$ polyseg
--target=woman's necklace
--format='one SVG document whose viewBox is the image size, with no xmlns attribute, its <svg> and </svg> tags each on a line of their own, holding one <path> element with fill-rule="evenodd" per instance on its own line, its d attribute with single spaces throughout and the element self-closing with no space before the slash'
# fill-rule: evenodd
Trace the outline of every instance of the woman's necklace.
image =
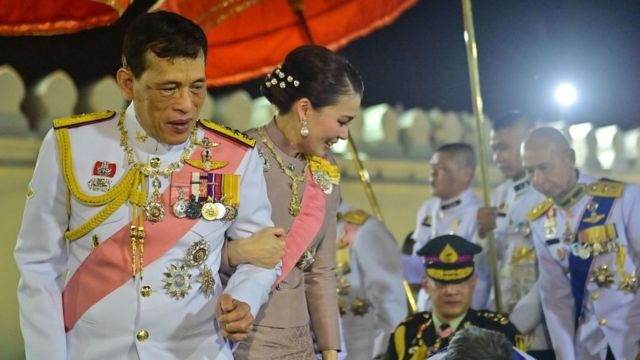
<svg viewBox="0 0 640 360">
<path fill-rule="evenodd" d="M 284 163 L 274 146 L 269 139 L 263 126 L 256 130 L 261 139 L 262 143 L 270 150 L 283 173 L 289 177 L 292 181 L 291 188 L 291 198 L 289 206 L 289 212 L 292 216 L 296 216 L 300 213 L 301 207 L 300 199 L 298 193 L 298 184 L 304 181 L 309 165 L 309 161 L 305 161 L 305 165 L 301 175 L 295 175 L 289 167 L 284 165 Z"/>
</svg>

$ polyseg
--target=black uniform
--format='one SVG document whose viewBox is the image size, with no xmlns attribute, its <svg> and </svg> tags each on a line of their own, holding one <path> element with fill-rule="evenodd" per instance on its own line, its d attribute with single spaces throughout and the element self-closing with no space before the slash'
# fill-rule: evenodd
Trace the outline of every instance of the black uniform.
<svg viewBox="0 0 640 360">
<path fill-rule="evenodd" d="M 442 338 L 437 335 L 432 316 L 430 312 L 422 312 L 410 316 L 398 326 L 390 338 L 386 359 L 391 360 L 423 360 L 437 352 L 447 347 L 452 336 Z M 479 312 L 470 308 L 456 330 L 462 329 L 472 326 L 495 331 L 502 333 L 514 344 L 516 335 L 519 335 L 518 331 L 506 316 L 493 312 L 484 310 Z"/>
</svg>

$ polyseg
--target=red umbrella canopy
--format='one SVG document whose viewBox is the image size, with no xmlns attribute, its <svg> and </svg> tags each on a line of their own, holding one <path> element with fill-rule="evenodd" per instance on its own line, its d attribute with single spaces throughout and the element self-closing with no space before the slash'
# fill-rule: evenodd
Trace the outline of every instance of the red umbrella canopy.
<svg viewBox="0 0 640 360">
<path fill-rule="evenodd" d="M 209 47 L 207 62 L 207 84 L 212 87 L 238 83 L 267 73 L 280 63 L 288 52 L 299 45 L 307 44 L 311 41 L 305 33 L 301 18 L 303 18 L 315 43 L 336 50 L 350 42 L 392 22 L 402 13 L 417 2 L 417 0 L 309 0 L 303 1 L 285 0 L 204 0 L 197 1 L 165 0 L 157 8 L 178 13 L 193 20 L 206 30 Z M 294 3 L 301 7 L 302 13 L 296 12 Z"/>
<path fill-rule="evenodd" d="M 0 36 L 45 35 L 51 35 L 65 33 L 72 33 L 92 28 L 109 25 L 115 22 L 134 0 L 0 0 Z"/>
</svg>

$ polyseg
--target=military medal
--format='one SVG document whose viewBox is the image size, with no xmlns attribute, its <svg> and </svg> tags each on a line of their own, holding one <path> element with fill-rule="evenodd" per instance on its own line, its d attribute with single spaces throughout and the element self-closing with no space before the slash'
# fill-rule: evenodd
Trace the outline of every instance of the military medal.
<svg viewBox="0 0 640 360">
<path fill-rule="evenodd" d="M 588 246 L 588 245 L 583 244 L 579 243 L 572 243 L 571 248 L 572 254 L 584 260 L 588 259 L 591 255 L 591 252 Z"/>
<path fill-rule="evenodd" d="M 214 292 L 215 278 L 212 270 L 206 265 L 202 265 L 200 269 L 200 274 L 198 280 L 200 284 L 199 292 L 201 292 L 206 298 L 210 298 Z"/>
<path fill-rule="evenodd" d="M 555 208 L 551 207 L 547 212 L 546 215 L 546 219 L 544 223 L 545 233 L 547 239 L 556 237 L 557 230 L 556 221 L 556 212 Z"/>
<path fill-rule="evenodd" d="M 197 199 L 196 195 L 191 195 L 191 200 L 187 203 L 185 211 L 186 216 L 191 219 L 195 219 L 200 218 L 202 205 L 197 201 Z"/>
<path fill-rule="evenodd" d="M 173 213 L 177 218 L 182 218 L 186 217 L 186 213 L 187 203 L 185 200 L 184 195 L 184 189 L 179 187 L 178 192 L 179 190 L 178 198 L 176 202 L 172 207 Z"/>
<path fill-rule="evenodd" d="M 168 267 L 168 271 L 164 273 L 165 278 L 162 280 L 165 283 L 164 288 L 169 296 L 177 300 L 184 298 L 192 288 L 191 279 L 191 275 L 185 267 L 184 265 L 177 266 L 172 264 Z"/>
<path fill-rule="evenodd" d="M 207 137 L 203 137 L 197 144 L 198 144 L 204 147 L 204 149 L 201 153 L 201 160 L 197 159 L 187 159 L 186 163 L 196 168 L 209 172 L 209 171 L 222 168 L 228 165 L 228 161 L 216 161 L 212 159 L 212 153 L 211 148 L 219 146 L 220 144 L 215 142 L 211 142 Z"/>
<path fill-rule="evenodd" d="M 370 305 L 367 301 L 360 298 L 357 298 L 352 301 L 350 309 L 354 315 L 359 316 L 363 316 L 368 313 Z"/>
<path fill-rule="evenodd" d="M 154 189 L 152 195 L 150 199 L 145 207 L 145 215 L 147 219 L 152 222 L 159 222 L 163 219 L 165 211 L 163 206 L 160 200 L 160 188 L 161 184 L 159 179 L 156 175 L 152 181 L 152 185 Z"/>
<path fill-rule="evenodd" d="M 110 179 L 97 177 L 89 180 L 87 185 L 90 190 L 95 191 L 104 192 L 108 192 L 111 188 L 112 183 Z"/>
<path fill-rule="evenodd" d="M 235 206 L 231 205 L 225 205 L 225 214 L 222 219 L 227 221 L 231 221 L 234 220 L 237 216 L 237 209 Z"/>
<path fill-rule="evenodd" d="M 337 285 L 337 291 L 338 295 L 345 296 L 349 294 L 351 289 L 351 285 L 347 278 L 345 276 L 341 276 L 338 278 Z"/>
<path fill-rule="evenodd" d="M 188 266 L 193 267 L 199 266 L 203 264 L 208 257 L 210 251 L 209 244 L 205 239 L 200 239 L 191 245 L 188 250 L 185 258 L 185 262 Z"/>
<path fill-rule="evenodd" d="M 609 287 L 614 281 L 614 272 L 610 271 L 608 265 L 601 265 L 594 268 L 591 272 L 590 281 L 595 282 L 598 286 L 603 287 Z"/>
<path fill-rule="evenodd" d="M 208 200 L 202 205 L 201 212 L 202 217 L 206 220 L 210 221 L 214 220 L 218 218 L 218 209 L 213 202 L 211 198 L 212 197 L 208 197 Z"/>
<path fill-rule="evenodd" d="M 622 275 L 622 278 L 619 285 L 619 289 L 625 292 L 626 293 L 635 293 L 638 288 L 639 284 L 639 280 L 637 275 L 634 273 L 628 273 L 624 272 Z"/>
</svg>

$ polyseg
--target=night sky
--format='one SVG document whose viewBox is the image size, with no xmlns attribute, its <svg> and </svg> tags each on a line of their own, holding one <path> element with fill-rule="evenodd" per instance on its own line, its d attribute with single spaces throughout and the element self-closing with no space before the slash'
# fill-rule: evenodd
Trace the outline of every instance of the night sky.
<svg viewBox="0 0 640 360">
<path fill-rule="evenodd" d="M 569 1 L 565 0 L 477 0 L 473 3 L 476 35 L 479 49 L 480 76 L 486 113 L 493 118 L 515 108 L 538 120 L 553 121 L 562 117 L 571 122 L 590 121 L 599 124 L 618 124 L 625 128 L 640 126 L 640 60 L 640 0 Z M 460 0 L 422 0 L 391 25 L 352 43 L 341 51 L 361 72 L 366 86 L 364 104 L 389 103 L 409 108 L 417 106 L 427 109 L 435 107 L 446 110 L 471 110 Z M 21 73 L 28 84 L 58 68 L 64 69 L 81 84 L 115 72 L 119 63 L 119 49 L 124 30 L 132 17 L 145 10 L 153 1 L 137 0 L 120 21 L 112 26 L 67 36 L 0 38 L 0 64 L 9 63 Z M 578 102 L 564 114 L 553 98 L 553 88 L 562 81 L 572 82 L 578 89 Z M 257 94 L 257 81 L 241 85 L 253 94 Z M 235 89 L 235 87 L 211 89 L 215 96 Z"/>
</svg>

